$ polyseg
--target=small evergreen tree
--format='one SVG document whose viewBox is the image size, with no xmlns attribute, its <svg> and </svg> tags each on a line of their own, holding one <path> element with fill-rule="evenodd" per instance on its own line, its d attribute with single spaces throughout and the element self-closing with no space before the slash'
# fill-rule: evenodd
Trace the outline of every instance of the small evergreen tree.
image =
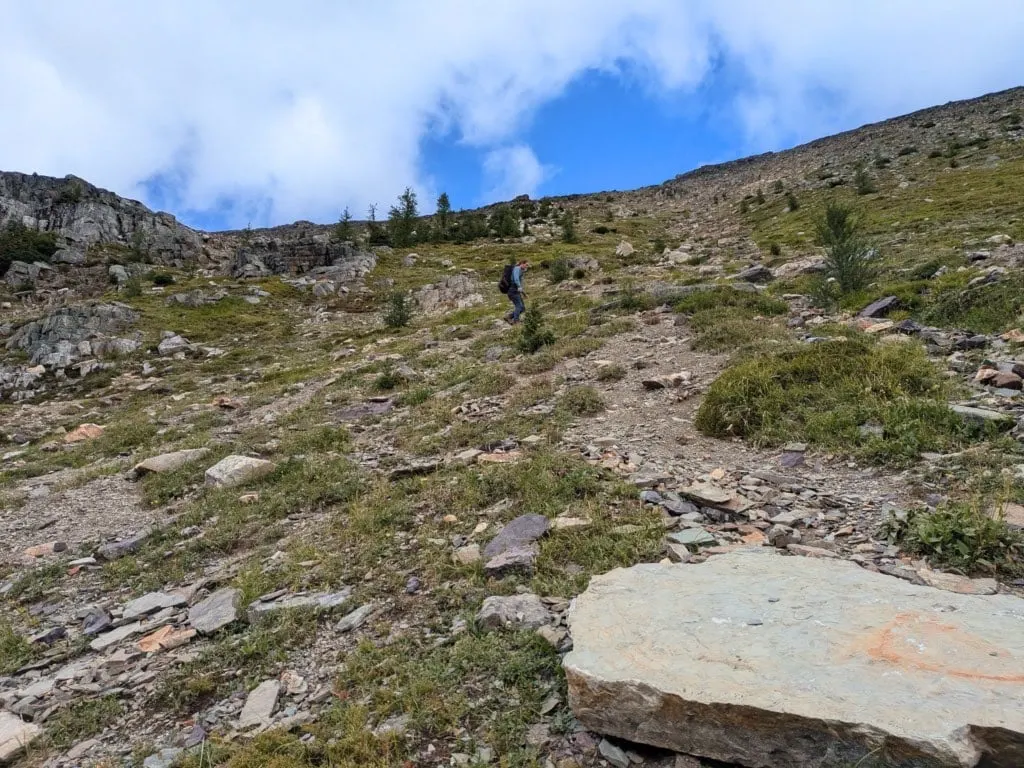
<svg viewBox="0 0 1024 768">
<path fill-rule="evenodd" d="M 846 294 L 866 287 L 873 275 L 871 260 L 871 250 L 859 235 L 857 221 L 849 207 L 836 203 L 830 203 L 816 225 L 818 242 L 828 250 L 825 262 L 825 273 L 827 278 L 833 279 L 841 292 Z"/>
<path fill-rule="evenodd" d="M 539 309 L 530 309 L 525 314 L 522 323 L 522 329 L 518 344 L 519 349 L 525 353 L 532 354 L 544 346 L 553 344 L 555 340 L 553 332 L 547 328 L 542 314 Z"/>
<path fill-rule="evenodd" d="M 758 205 L 763 205 L 765 202 L 765 198 L 762 189 L 758 188 L 756 195 L 756 201 Z"/>
<path fill-rule="evenodd" d="M 569 278 L 570 271 L 568 260 L 564 257 L 559 257 L 550 263 L 549 274 L 551 282 L 557 284 Z"/>
<path fill-rule="evenodd" d="M 574 243 L 578 242 L 578 236 L 576 232 L 575 221 L 575 217 L 571 211 L 566 211 L 561 220 L 562 230 L 562 238 L 565 243 Z"/>
<path fill-rule="evenodd" d="M 334 229 L 333 236 L 336 241 L 341 242 L 350 242 L 354 240 L 354 229 L 351 223 L 352 216 L 347 205 L 343 211 L 339 220 Z"/>
<path fill-rule="evenodd" d="M 856 171 L 854 179 L 856 190 L 859 195 L 864 195 L 876 192 L 877 188 L 866 169 L 862 165 Z"/>
<path fill-rule="evenodd" d="M 415 237 L 416 219 L 418 215 L 416 193 L 408 186 L 398 198 L 398 204 L 389 210 L 388 223 L 388 230 L 392 245 L 399 247 L 406 247 L 415 243 Z"/>
<path fill-rule="evenodd" d="M 401 292 L 395 291 L 389 295 L 387 308 L 384 313 L 383 318 L 387 327 L 392 328 L 401 328 L 407 326 L 412 318 L 412 308 L 405 294 Z"/>
<path fill-rule="evenodd" d="M 376 204 L 370 204 L 368 211 L 368 222 L 367 226 L 368 242 L 371 245 L 388 245 L 388 239 L 387 234 L 376 220 Z"/>
<path fill-rule="evenodd" d="M 436 204 L 436 210 L 434 218 L 433 239 L 440 241 L 444 241 L 449 240 L 452 223 L 452 215 L 450 202 L 447 193 L 442 192 L 437 199 Z"/>
<path fill-rule="evenodd" d="M 799 201 L 795 195 L 791 190 L 786 193 L 786 198 L 788 207 L 791 212 L 799 209 L 800 205 Z"/>
<path fill-rule="evenodd" d="M 519 217 L 510 205 L 501 205 L 491 217 L 491 226 L 494 232 L 497 237 L 513 237 L 519 235 Z"/>
</svg>

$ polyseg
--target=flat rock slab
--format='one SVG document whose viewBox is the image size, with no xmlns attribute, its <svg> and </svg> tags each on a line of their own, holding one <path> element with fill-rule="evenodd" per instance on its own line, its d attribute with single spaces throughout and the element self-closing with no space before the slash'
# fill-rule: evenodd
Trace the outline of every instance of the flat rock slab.
<svg viewBox="0 0 1024 768">
<path fill-rule="evenodd" d="M 239 605 L 241 598 L 241 592 L 233 588 L 224 588 L 214 592 L 202 601 L 191 607 L 188 617 L 190 625 L 201 634 L 209 635 L 227 626 L 239 618 Z"/>
<path fill-rule="evenodd" d="M 260 478 L 272 473 L 277 466 L 272 462 L 246 456 L 232 455 L 226 457 L 205 472 L 205 485 L 222 488 L 231 488 Z"/>
<path fill-rule="evenodd" d="M 483 553 L 485 558 L 493 558 L 507 551 L 528 546 L 546 534 L 550 526 L 548 519 L 544 515 L 534 514 L 528 514 L 516 518 L 509 522 L 485 548 Z"/>
<path fill-rule="evenodd" d="M 123 618 L 127 620 L 134 620 L 156 612 L 165 608 L 178 607 L 186 604 L 184 597 L 180 595 L 175 595 L 162 592 L 150 592 L 127 603 L 123 609 Z"/>
<path fill-rule="evenodd" d="M 351 588 L 346 588 L 340 591 L 332 593 L 323 592 L 300 595 L 289 595 L 273 601 L 257 600 L 249 605 L 247 611 L 247 618 L 251 623 L 264 616 L 278 611 L 304 609 L 310 609 L 318 612 L 329 611 L 344 605 L 351 599 Z"/>
<path fill-rule="evenodd" d="M 177 451 L 152 457 L 136 465 L 133 469 L 133 473 L 137 477 L 152 473 L 167 473 L 175 471 L 189 464 L 205 457 L 210 451 L 206 448 L 196 448 Z"/>
<path fill-rule="evenodd" d="M 263 682 L 250 692 L 247 698 L 239 717 L 238 726 L 241 730 L 265 725 L 269 723 L 276 706 L 281 687 L 278 680 L 268 680 Z"/>
<path fill-rule="evenodd" d="M 383 401 L 370 401 L 343 407 L 336 412 L 336 419 L 343 422 L 355 422 L 367 418 L 384 415 L 388 414 L 393 408 L 393 403 L 390 399 Z"/>
<path fill-rule="evenodd" d="M 646 564 L 596 577 L 576 601 L 569 618 L 575 648 L 565 659 L 571 709 L 585 727 L 605 734 L 681 752 L 757 768 L 844 768 L 858 764 L 912 768 L 1010 768 L 1024 765 L 1024 602 L 1010 595 L 975 596 L 950 593 L 868 572 L 849 562 L 788 557 L 761 548 L 722 555 L 697 566 Z"/>
</svg>

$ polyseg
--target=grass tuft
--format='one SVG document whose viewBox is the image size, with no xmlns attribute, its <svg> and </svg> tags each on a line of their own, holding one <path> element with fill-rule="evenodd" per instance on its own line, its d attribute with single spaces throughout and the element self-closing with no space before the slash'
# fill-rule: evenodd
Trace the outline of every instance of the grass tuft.
<svg viewBox="0 0 1024 768">
<path fill-rule="evenodd" d="M 794 346 L 744 359 L 726 370 L 712 385 L 698 412 L 695 425 L 705 434 L 717 437 L 742 436 L 759 445 L 777 445 L 795 438 L 834 451 L 856 455 L 875 463 L 900 465 L 912 462 L 921 452 L 956 450 L 985 435 L 985 429 L 970 424 L 947 408 L 948 383 L 919 346 L 874 344 L 862 338 L 842 337 L 814 344 Z M 860 428 L 867 423 L 881 424 L 882 436 Z"/>
</svg>

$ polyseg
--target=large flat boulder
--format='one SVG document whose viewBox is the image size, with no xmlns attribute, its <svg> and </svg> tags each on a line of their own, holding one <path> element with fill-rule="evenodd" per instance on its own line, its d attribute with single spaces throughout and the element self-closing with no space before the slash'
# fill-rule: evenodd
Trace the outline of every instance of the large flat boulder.
<svg viewBox="0 0 1024 768">
<path fill-rule="evenodd" d="M 220 488 L 228 488 L 233 487 L 262 478 L 275 470 L 277 466 L 272 462 L 247 456 L 231 455 L 226 457 L 205 471 L 205 485 Z"/>
<path fill-rule="evenodd" d="M 1009 595 L 976 596 L 945 592 L 863 570 L 849 562 L 790 557 L 761 550 L 740 550 L 695 566 L 645 564 L 595 577 L 569 614 L 574 648 L 565 660 L 572 711 L 587 728 L 609 735 L 730 763 L 761 768 L 846 768 L 857 764 L 909 768 L 1024 767 L 1024 601 Z"/>
</svg>

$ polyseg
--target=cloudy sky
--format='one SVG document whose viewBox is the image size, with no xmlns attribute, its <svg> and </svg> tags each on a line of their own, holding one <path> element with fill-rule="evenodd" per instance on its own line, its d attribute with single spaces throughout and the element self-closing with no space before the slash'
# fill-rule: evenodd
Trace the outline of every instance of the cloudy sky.
<svg viewBox="0 0 1024 768">
<path fill-rule="evenodd" d="M 793 144 L 930 105 L 1024 84 L 1024 4 L 1019 0 L 313 0 L 45 0 L 0 0 L 4 44 L 0 48 L 0 168 L 62 176 L 70 172 L 207 228 L 335 220 L 346 205 L 360 218 L 372 202 L 386 208 L 407 184 L 427 202 L 446 189 L 456 209 L 510 197 L 631 188 L 660 181 L 699 165 Z"/>
</svg>

